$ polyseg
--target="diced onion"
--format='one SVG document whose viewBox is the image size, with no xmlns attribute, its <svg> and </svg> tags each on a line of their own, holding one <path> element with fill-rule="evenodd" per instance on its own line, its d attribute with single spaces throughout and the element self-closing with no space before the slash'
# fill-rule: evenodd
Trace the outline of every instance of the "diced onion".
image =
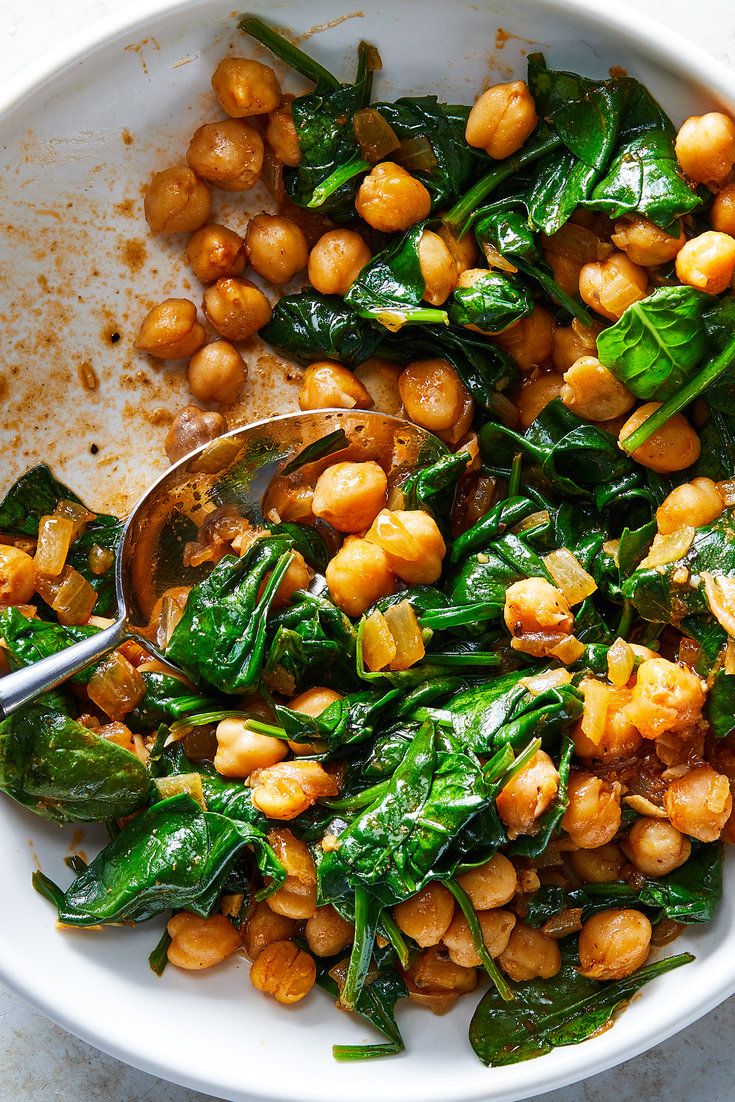
<svg viewBox="0 0 735 1102">
<path fill-rule="evenodd" d="M 117 721 L 113 721 L 100 727 L 94 728 L 95 734 L 126 749 L 131 752 L 135 753 L 134 738 L 133 734 L 130 730 L 124 723 Z"/>
<path fill-rule="evenodd" d="M 193 799 L 206 811 L 207 807 L 203 791 L 201 773 L 190 773 L 166 777 L 155 778 L 154 783 L 162 800 L 183 793 L 187 794 Z"/>
<path fill-rule="evenodd" d="M 353 117 L 353 129 L 363 157 L 372 164 L 376 164 L 401 147 L 401 142 L 393 129 L 384 117 L 374 107 L 358 108 Z"/>
<path fill-rule="evenodd" d="M 542 934 L 555 940 L 559 940 L 582 929 L 582 908 L 565 908 L 557 914 L 548 919 L 541 928 Z"/>
<path fill-rule="evenodd" d="M 585 651 L 584 644 L 579 641 L 574 635 L 564 635 L 559 643 L 547 652 L 552 656 L 556 658 L 566 665 L 572 664 L 578 660 Z"/>
<path fill-rule="evenodd" d="M 37 573 L 36 580 L 37 592 L 56 613 L 60 622 L 66 626 L 87 624 L 97 598 L 97 593 L 90 583 L 73 568 L 67 565 L 58 577 L 48 577 Z"/>
<path fill-rule="evenodd" d="M 238 438 L 222 436 L 210 442 L 191 465 L 190 470 L 197 473 L 218 473 L 232 464 L 239 455 L 243 446 Z"/>
<path fill-rule="evenodd" d="M 724 672 L 729 675 L 735 674 L 735 639 L 729 638 L 725 649 L 724 664 Z"/>
<path fill-rule="evenodd" d="M 637 664 L 649 659 L 659 657 L 658 652 L 655 650 L 644 645 L 635 643 L 629 643 L 636 659 Z"/>
<path fill-rule="evenodd" d="M 490 242 L 483 242 L 482 247 L 489 268 L 501 270 L 512 274 L 517 272 L 518 268 L 505 258 L 500 251 L 495 248 Z"/>
<path fill-rule="evenodd" d="M 531 514 L 518 523 L 511 529 L 514 533 L 519 534 L 533 528 L 545 526 L 550 522 L 550 515 L 548 510 L 540 510 Z"/>
<path fill-rule="evenodd" d="M 88 563 L 90 572 L 95 576 L 102 576 L 108 571 L 115 561 L 115 554 L 110 548 L 104 548 L 97 544 L 93 544 L 88 555 Z"/>
<path fill-rule="evenodd" d="M 701 651 L 700 645 L 694 639 L 684 636 L 680 639 L 677 655 L 677 660 L 681 663 L 694 667 L 698 661 Z"/>
<path fill-rule="evenodd" d="M 618 565 L 618 556 L 620 544 L 620 540 L 617 539 L 604 542 L 602 545 L 602 551 L 613 558 L 616 566 Z"/>
<path fill-rule="evenodd" d="M 581 685 L 584 701 L 581 727 L 584 734 L 596 745 L 600 742 L 604 733 L 607 715 L 609 696 L 609 689 L 605 684 L 593 678 L 586 678 Z"/>
<path fill-rule="evenodd" d="M 735 637 L 735 578 L 724 576 L 715 576 L 708 572 L 703 571 L 701 575 L 704 585 L 707 603 L 712 613 L 723 628 L 730 636 Z"/>
<path fill-rule="evenodd" d="M 54 516 L 71 520 L 74 525 L 74 530 L 72 538 L 72 542 L 78 538 L 84 530 L 89 522 L 95 519 L 95 514 L 91 512 L 84 506 L 77 502 L 62 499 L 57 504 L 54 511 Z"/>
<path fill-rule="evenodd" d="M 395 640 L 382 613 L 376 610 L 365 619 L 362 628 L 362 651 L 363 661 L 367 669 L 371 672 L 376 672 L 385 668 L 396 657 L 397 649 Z"/>
<path fill-rule="evenodd" d="M 396 650 L 393 658 L 389 663 L 391 670 L 405 670 L 419 662 L 425 656 L 425 648 L 422 633 L 414 609 L 408 601 L 404 600 L 393 606 L 389 606 L 384 612 L 384 620 L 394 640 Z"/>
<path fill-rule="evenodd" d="M 640 564 L 640 568 L 649 569 L 674 562 L 683 557 L 690 548 L 695 536 L 695 527 L 684 525 L 675 531 L 667 535 L 656 534 L 650 549 L 647 555 Z"/>
<path fill-rule="evenodd" d="M 399 512 L 383 510 L 377 517 L 364 537 L 371 543 L 381 548 L 384 552 L 409 561 L 418 561 L 422 556 L 422 546 L 402 520 Z"/>
<path fill-rule="evenodd" d="M 735 479 L 730 479 L 728 480 L 722 481 L 717 484 L 725 506 L 728 507 L 735 505 Z"/>
<path fill-rule="evenodd" d="M 146 692 L 146 682 L 137 669 L 118 651 L 113 651 L 97 668 L 90 679 L 87 688 L 89 698 L 94 703 L 113 720 L 120 720 L 137 706 Z"/>
<path fill-rule="evenodd" d="M 548 572 L 571 606 L 578 604 L 597 590 L 597 584 L 594 579 L 581 565 L 572 553 L 567 548 L 561 548 L 546 555 L 543 561 Z"/>
<path fill-rule="evenodd" d="M 261 174 L 261 179 L 272 198 L 278 203 L 282 203 L 286 199 L 286 195 L 283 172 L 283 165 L 273 153 L 270 147 L 266 145 Z"/>
<path fill-rule="evenodd" d="M 165 649 L 176 627 L 183 616 L 184 606 L 172 596 L 166 594 L 162 599 L 160 616 L 156 634 L 156 644 L 161 649 Z"/>
<path fill-rule="evenodd" d="M 518 425 L 519 419 L 519 415 L 518 408 L 503 394 L 499 392 L 494 392 L 491 397 L 491 401 L 492 409 L 499 421 L 507 427 L 514 428 Z"/>
<path fill-rule="evenodd" d="M 557 669 L 519 679 L 519 684 L 523 685 L 532 695 L 536 696 L 546 691 L 560 686 L 564 684 L 569 684 L 572 680 L 572 675 L 568 670 L 562 669 Z"/>
<path fill-rule="evenodd" d="M 75 528 L 74 522 L 70 519 L 54 516 L 45 516 L 40 518 L 37 545 L 34 561 L 36 571 L 48 577 L 56 577 L 62 573 L 73 537 Z"/>
<path fill-rule="evenodd" d="M 613 686 L 620 688 L 626 685 L 635 667 L 635 655 L 630 645 L 623 639 L 618 637 L 608 650 L 607 660 L 608 678 Z"/>
<path fill-rule="evenodd" d="M 666 819 L 667 815 L 665 811 L 642 795 L 638 794 L 633 794 L 623 798 L 623 802 L 633 810 L 638 813 L 651 818 Z"/>
</svg>

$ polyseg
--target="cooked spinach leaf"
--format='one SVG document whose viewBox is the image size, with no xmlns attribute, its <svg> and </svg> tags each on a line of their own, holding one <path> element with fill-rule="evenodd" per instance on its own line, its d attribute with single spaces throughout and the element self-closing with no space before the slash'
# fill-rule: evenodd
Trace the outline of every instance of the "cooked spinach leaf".
<svg viewBox="0 0 735 1102">
<path fill-rule="evenodd" d="M 473 325 L 485 333 L 498 333 L 532 312 L 534 304 L 529 288 L 520 279 L 489 270 L 468 287 L 459 287 L 453 293 L 448 312 L 452 323 L 458 325 Z"/>
<path fill-rule="evenodd" d="M 58 653 L 75 643 L 88 638 L 98 633 L 100 629 L 92 625 L 86 626 L 67 626 L 24 616 L 15 606 L 0 610 L 0 637 L 2 645 L 9 657 L 13 669 L 25 667 L 51 655 Z M 77 683 L 87 683 L 95 670 L 93 665 L 75 675 L 71 680 Z"/>
<path fill-rule="evenodd" d="M 274 308 L 271 320 L 260 332 L 260 337 L 280 352 L 304 364 L 317 360 L 330 359 L 349 366 L 357 366 L 375 353 L 386 331 L 369 320 L 358 318 L 339 296 L 326 296 L 310 290 L 295 294 L 282 296 Z"/>
<path fill-rule="evenodd" d="M 447 322 L 447 311 L 421 306 L 426 289 L 417 250 L 427 222 L 419 222 L 381 252 L 374 256 L 362 270 L 344 297 L 344 302 L 355 310 L 360 317 L 373 319 L 390 330 L 395 330 L 408 323 L 442 324 Z"/>
</svg>

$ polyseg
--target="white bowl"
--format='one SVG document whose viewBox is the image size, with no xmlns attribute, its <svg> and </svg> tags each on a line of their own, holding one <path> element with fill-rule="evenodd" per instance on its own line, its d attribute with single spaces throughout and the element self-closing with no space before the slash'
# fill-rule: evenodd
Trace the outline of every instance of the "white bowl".
<svg viewBox="0 0 735 1102">
<path fill-rule="evenodd" d="M 0 274 L 4 287 L 2 372 L 4 485 L 32 462 L 45 459 L 95 506 L 122 509 L 165 464 L 159 408 L 173 409 L 184 403 L 185 387 L 180 367 L 153 369 L 134 354 L 132 343 L 142 312 L 165 293 L 195 294 L 181 262 L 182 242 L 150 239 L 142 217 L 140 188 L 151 172 L 181 158 L 194 126 L 217 114 L 208 83 L 215 64 L 228 50 L 256 52 L 236 31 L 230 0 L 148 1 L 78 37 L 70 47 L 19 79 L 0 95 L 0 172 L 4 232 L 0 236 Z M 5 800 L 0 802 L 3 844 L 0 848 L 0 976 L 63 1026 L 112 1055 L 162 1077 L 229 1099 L 281 1099 L 296 1102 L 468 1102 L 483 1099 L 517 1099 L 573 1082 L 636 1055 L 696 1019 L 735 991 L 735 910 L 727 895 L 713 925 L 692 931 L 675 945 L 695 952 L 697 961 L 651 984 L 607 1033 L 519 1066 L 488 1070 L 472 1055 L 466 1030 L 476 999 L 467 998 L 445 1019 L 407 1005 L 400 1010 L 408 1051 L 394 1059 L 348 1065 L 333 1062 L 330 1043 L 366 1041 L 368 1032 L 316 992 L 306 1003 L 285 1011 L 251 990 L 245 962 L 230 963 L 202 976 L 170 969 L 158 980 L 145 959 L 159 936 L 160 924 L 98 932 L 55 931 L 51 907 L 31 890 L 30 875 L 37 861 L 50 876 L 66 882 L 63 854 L 99 848 L 101 835 L 53 828 Z M 388 94 L 437 91 L 451 102 L 470 101 L 485 81 L 523 74 L 523 55 L 534 46 L 545 49 L 550 64 L 601 77 L 615 64 L 643 80 L 676 120 L 719 102 L 735 109 L 735 78 L 725 67 L 656 24 L 607 2 L 604 17 L 583 0 L 453 0 L 369 0 L 365 14 L 345 18 L 341 0 L 253 4 L 264 16 L 296 30 L 337 21 L 310 38 L 307 47 L 336 72 L 351 74 L 359 37 L 378 44 L 386 66 L 379 82 Z M 240 421 L 292 409 L 295 385 L 281 361 L 262 350 L 253 357 L 248 396 L 236 413 Z M 244 211 L 218 193 L 216 210 L 235 226 L 244 224 Z M 83 364 L 95 367 L 100 386 L 85 392 L 78 375 Z M 250 209 L 263 209 L 264 195 L 248 195 Z"/>
</svg>

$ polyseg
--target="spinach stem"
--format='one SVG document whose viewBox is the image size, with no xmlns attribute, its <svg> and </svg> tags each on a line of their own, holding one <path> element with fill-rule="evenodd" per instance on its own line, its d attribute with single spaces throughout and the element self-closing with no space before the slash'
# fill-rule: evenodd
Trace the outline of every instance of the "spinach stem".
<svg viewBox="0 0 735 1102">
<path fill-rule="evenodd" d="M 161 937 L 149 956 L 149 966 L 156 975 L 161 976 L 168 962 L 167 951 L 171 943 L 172 939 L 166 928 Z"/>
<path fill-rule="evenodd" d="M 390 780 L 386 780 L 370 787 L 352 796 L 342 799 L 321 801 L 324 805 L 335 811 L 345 811 L 358 810 L 371 804 L 376 800 L 382 797 L 389 787 Z"/>
<path fill-rule="evenodd" d="M 634 611 L 632 602 L 626 599 L 624 602 L 623 609 L 617 629 L 617 635 L 619 638 L 626 639 L 627 635 L 631 629 L 634 617 Z"/>
<path fill-rule="evenodd" d="M 514 999 L 512 990 L 503 976 L 485 944 L 480 924 L 473 906 L 466 892 L 457 882 L 448 879 L 446 886 L 459 905 L 470 930 L 473 941 L 474 947 L 480 958 L 487 973 L 501 998 L 508 1003 Z"/>
<path fill-rule="evenodd" d="M 337 78 L 312 58 L 287 40 L 257 16 L 245 15 L 237 25 L 242 32 L 254 38 L 269 49 L 276 57 L 285 62 L 294 70 L 315 84 L 322 84 L 331 89 L 339 88 L 340 83 Z"/>
<path fill-rule="evenodd" d="M 387 1042 L 380 1044 L 358 1045 L 333 1045 L 332 1052 L 335 1059 L 341 1061 L 352 1061 L 364 1059 L 371 1059 L 394 1055 L 403 1051 L 404 1046 L 395 1042 Z"/>
<path fill-rule="evenodd" d="M 314 188 L 311 198 L 307 204 L 307 209 L 316 209 L 322 206 L 331 195 L 335 192 L 345 183 L 356 176 L 371 169 L 372 165 L 358 154 L 355 154 L 350 160 L 330 174 L 325 180 Z"/>
<path fill-rule="evenodd" d="M 65 894 L 63 890 L 46 876 L 40 870 L 36 870 L 32 876 L 32 885 L 37 892 L 56 906 L 57 910 L 61 910 L 64 904 Z"/>
<path fill-rule="evenodd" d="M 596 318 L 590 311 L 562 289 L 554 279 L 540 268 L 534 265 L 527 264 L 521 260 L 516 258 L 514 262 L 519 271 L 528 277 L 536 280 L 545 292 L 553 298 L 566 310 L 582 324 L 589 328 L 594 328 L 597 324 Z"/>
<path fill-rule="evenodd" d="M 345 982 L 340 997 L 340 1003 L 346 1010 L 354 1010 L 358 999 L 362 991 L 374 948 L 374 941 L 381 910 L 373 901 L 365 888 L 359 886 L 355 887 L 355 934 Z"/>
<path fill-rule="evenodd" d="M 171 735 L 175 737 L 190 727 L 200 727 L 226 719 L 235 718 L 245 720 L 249 728 L 254 732 L 285 740 L 290 737 L 283 728 L 272 726 L 254 718 L 247 711 L 232 709 L 221 709 L 184 717 L 173 723 L 170 728 Z"/>
<path fill-rule="evenodd" d="M 518 452 L 514 455 L 511 467 L 511 475 L 508 484 L 506 498 L 513 498 L 519 495 L 521 486 L 522 463 L 523 457 L 522 452 Z"/>
<path fill-rule="evenodd" d="M 394 919 L 391 913 L 386 909 L 382 914 L 380 924 L 385 936 L 389 939 L 403 969 L 407 969 L 409 965 L 409 951 L 400 929 Z"/>
</svg>

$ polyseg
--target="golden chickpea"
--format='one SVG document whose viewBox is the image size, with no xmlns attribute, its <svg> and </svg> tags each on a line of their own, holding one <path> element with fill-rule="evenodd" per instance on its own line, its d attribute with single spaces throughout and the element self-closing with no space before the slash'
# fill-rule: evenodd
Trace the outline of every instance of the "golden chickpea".
<svg viewBox="0 0 735 1102">
<path fill-rule="evenodd" d="M 331 600 L 348 616 L 358 617 L 380 598 L 393 593 L 396 587 L 396 578 L 389 566 L 387 556 L 381 548 L 366 540 L 347 537 L 342 547 L 327 565 L 325 574 Z"/>
<path fill-rule="evenodd" d="M 683 283 L 713 295 L 719 294 L 728 288 L 735 272 L 735 238 L 728 234 L 715 231 L 706 231 L 684 244 L 676 259 L 676 273 L 679 280 Z"/>
<path fill-rule="evenodd" d="M 173 419 L 165 439 L 165 450 L 170 462 L 174 463 L 190 452 L 222 435 L 227 429 L 226 422 L 220 413 L 202 411 L 197 407 L 189 405 L 180 410 Z"/>
<path fill-rule="evenodd" d="M 305 691 L 291 700 L 288 706 L 291 710 L 313 717 L 317 717 L 331 705 L 342 699 L 342 695 L 327 687 L 315 687 Z M 288 745 L 295 755 L 319 753 L 324 750 L 325 745 L 317 740 L 311 743 L 297 742 L 289 740 Z"/>
<path fill-rule="evenodd" d="M 727 184 L 714 198 L 710 212 L 710 219 L 713 229 L 731 236 L 735 237 L 735 184 Z"/>
<path fill-rule="evenodd" d="M 456 262 L 446 243 L 439 234 L 429 230 L 424 230 L 420 239 L 417 251 L 421 274 L 425 284 L 424 300 L 435 306 L 442 305 L 452 293 L 457 285 L 458 275 Z"/>
<path fill-rule="evenodd" d="M 222 914 L 215 914 L 208 918 L 203 918 L 186 911 L 181 911 L 173 916 L 166 926 L 172 940 L 167 952 L 169 962 L 180 968 L 188 970 L 199 970 L 216 966 L 241 947 L 241 936 L 229 920 Z"/>
<path fill-rule="evenodd" d="M 272 311 L 267 298 L 259 288 L 249 281 L 229 278 L 219 280 L 205 290 L 203 302 L 204 313 L 220 335 L 231 341 L 244 340 L 252 336 L 269 322 Z"/>
<path fill-rule="evenodd" d="M 207 185 L 200 180 L 191 168 L 184 166 L 175 166 L 153 175 L 147 190 L 144 202 L 144 214 L 153 234 L 165 234 L 195 231 L 207 222 L 211 208 L 211 194 Z"/>
<path fill-rule="evenodd" d="M 252 804 L 269 818 L 285 820 L 296 818 L 321 798 L 338 794 L 339 786 L 335 778 L 325 771 L 319 763 L 307 760 L 285 761 L 256 771 L 250 775 L 249 782 L 252 789 Z"/>
<path fill-rule="evenodd" d="M 247 378 L 247 367 L 235 346 L 224 340 L 217 340 L 199 349 L 190 360 L 188 370 L 188 381 L 189 389 L 193 396 L 203 402 L 217 402 L 223 405 L 231 405 L 241 393 Z"/>
<path fill-rule="evenodd" d="M 627 689 L 617 689 L 609 688 L 608 693 L 608 702 L 603 731 L 599 741 L 595 742 L 586 736 L 581 727 L 581 721 L 577 722 L 571 731 L 577 756 L 584 759 L 594 759 L 606 762 L 619 761 L 633 756 L 641 745 L 642 735 L 627 717 L 626 710 L 631 701 L 631 691 Z"/>
<path fill-rule="evenodd" d="M 395 416 L 402 416 L 403 408 L 398 389 L 398 379 L 402 369 L 395 363 L 376 357 L 372 357 L 355 369 L 355 375 L 367 390 L 376 408 L 385 413 Z"/>
<path fill-rule="evenodd" d="M 701 116 L 691 116 L 685 120 L 678 132 L 675 144 L 676 157 L 683 171 L 694 181 L 705 184 L 715 191 L 724 182 L 735 164 L 735 124 L 730 117 L 719 112 L 710 112 Z"/>
<path fill-rule="evenodd" d="M 270 832 L 268 839 L 276 856 L 286 871 L 286 879 L 282 885 L 265 900 L 272 912 L 296 920 L 310 919 L 316 912 L 316 871 L 313 859 L 307 845 L 286 828 L 280 828 Z"/>
<path fill-rule="evenodd" d="M 261 953 L 266 946 L 276 941 L 289 940 L 296 934 L 297 928 L 296 921 L 273 911 L 265 901 L 256 902 L 246 921 L 243 931 L 243 948 L 248 957 L 253 960 Z"/>
<path fill-rule="evenodd" d="M 340 916 L 333 906 L 329 904 L 318 908 L 314 915 L 308 919 L 305 927 L 304 934 L 310 950 L 316 957 L 332 957 L 343 951 L 346 947 L 352 943 L 354 936 L 354 927 Z"/>
<path fill-rule="evenodd" d="M 569 854 L 568 858 L 575 873 L 585 883 L 610 883 L 619 879 L 621 870 L 625 862 L 625 856 L 617 845 L 608 844 L 594 849 L 579 849 Z"/>
<path fill-rule="evenodd" d="M 584 922 L 579 938 L 578 948 L 582 975 L 599 981 L 621 979 L 631 974 L 644 964 L 649 955 L 652 931 L 651 924 L 647 917 L 638 910 L 611 909 L 603 911 Z"/>
<path fill-rule="evenodd" d="M 504 622 L 513 636 L 533 633 L 553 631 L 567 634 L 572 631 L 574 619 L 563 592 L 543 578 L 532 577 L 515 582 L 507 588 L 504 609 Z"/>
<path fill-rule="evenodd" d="M 229 119 L 203 125 L 195 131 L 187 151 L 187 162 L 200 177 L 222 190 L 231 191 L 243 191 L 251 189 L 258 182 L 262 170 L 264 155 L 264 144 L 260 133 L 251 125 L 238 119 Z"/>
<path fill-rule="evenodd" d="M 709 765 L 703 764 L 674 780 L 667 790 L 664 801 L 664 807 L 673 826 L 681 832 L 703 842 L 716 841 L 720 836 L 731 813 L 733 804 L 728 777 L 718 773 Z"/>
<path fill-rule="evenodd" d="M 655 512 L 659 534 L 671 534 L 685 525 L 696 527 L 707 525 L 722 513 L 725 506 L 718 485 L 709 478 L 701 477 L 675 487 Z"/>
<path fill-rule="evenodd" d="M 554 319 L 550 312 L 544 307 L 536 305 L 531 313 L 495 336 L 495 341 L 509 353 L 521 371 L 529 374 L 547 363 L 552 356 L 554 345 Z"/>
<path fill-rule="evenodd" d="M 14 545 L 0 545 L 0 606 L 8 606 L 25 604 L 30 601 L 35 591 L 35 569 L 33 557 Z"/>
<path fill-rule="evenodd" d="M 441 947 L 435 946 L 427 949 L 417 955 L 404 975 L 410 999 L 427 1005 L 437 1014 L 445 1013 L 460 995 L 473 991 L 477 984 L 477 973 L 475 969 L 461 967 L 449 959 Z"/>
<path fill-rule="evenodd" d="M 387 498 L 387 477 L 379 464 L 373 461 L 336 463 L 326 469 L 317 479 L 312 504 L 313 513 L 330 524 L 339 531 L 350 533 L 365 531 L 385 505 Z"/>
<path fill-rule="evenodd" d="M 686 238 L 681 221 L 677 221 L 674 227 L 663 230 L 639 214 L 626 215 L 615 223 L 615 231 L 610 238 L 616 247 L 624 252 L 633 263 L 645 267 L 654 267 L 665 264 L 674 259 L 686 242 Z"/>
<path fill-rule="evenodd" d="M 256 60 L 238 57 L 226 57 L 218 65 L 211 79 L 211 83 L 219 104 L 228 116 L 238 118 L 266 114 L 278 108 L 282 98 L 281 88 L 272 68 Z"/>
<path fill-rule="evenodd" d="M 196 306 L 189 299 L 167 299 L 153 307 L 143 320 L 134 347 L 139 350 L 160 359 L 181 359 L 192 355 L 202 346 L 206 338 L 206 332 L 203 326 L 198 322 Z"/>
<path fill-rule="evenodd" d="M 281 761 L 287 756 L 288 748 L 284 741 L 251 730 L 246 719 L 230 718 L 219 721 L 216 730 L 217 750 L 214 760 L 215 769 L 223 776 L 244 779 L 256 770 L 269 766 Z"/>
<path fill-rule="evenodd" d="M 361 236 L 356 231 L 345 229 L 336 229 L 328 231 L 321 236 L 310 252 L 308 263 L 308 278 L 316 290 L 324 294 L 335 294 L 343 296 L 348 292 L 360 272 L 371 259 L 371 251 Z"/>
<path fill-rule="evenodd" d="M 496 798 L 496 805 L 499 816 L 506 827 L 508 836 L 511 840 L 522 834 L 533 834 L 537 828 L 538 820 L 552 803 L 556 796 L 559 784 L 559 775 L 553 761 L 545 751 L 539 750 L 521 770 L 505 785 Z"/>
<path fill-rule="evenodd" d="M 365 539 L 381 548 L 385 554 L 390 570 L 408 585 L 431 585 L 440 578 L 446 546 L 434 518 L 420 510 L 397 512 L 385 509 L 379 513 L 367 533 Z"/>
<path fill-rule="evenodd" d="M 480 912 L 502 907 L 512 899 L 518 888 L 517 872 L 509 859 L 498 852 L 487 862 L 458 876 L 457 880 L 469 897 L 475 910 Z"/>
<path fill-rule="evenodd" d="M 288 566 L 274 594 L 273 603 L 274 608 L 284 607 L 289 604 L 294 594 L 299 591 L 307 589 L 313 577 L 314 573 L 306 562 L 301 553 L 294 551 Z"/>
<path fill-rule="evenodd" d="M 306 268 L 309 254 L 306 238 L 302 229 L 292 220 L 284 217 L 266 214 L 260 214 L 251 219 L 246 234 L 246 250 L 250 264 L 255 271 L 264 278 L 277 285 L 286 284 L 299 272 Z"/>
<path fill-rule="evenodd" d="M 595 357 L 597 350 L 596 333 L 592 330 L 581 326 L 578 322 L 566 327 L 558 327 L 554 330 L 553 349 L 552 354 L 554 369 L 562 375 L 579 359 L 585 356 Z"/>
<path fill-rule="evenodd" d="M 563 376 L 564 384 L 560 397 L 565 406 L 582 418 L 592 421 L 607 421 L 625 414 L 635 404 L 635 398 L 627 388 L 596 357 L 583 356 L 572 364 Z"/>
<path fill-rule="evenodd" d="M 374 403 L 367 389 L 354 373 L 342 365 L 329 361 L 321 361 L 312 364 L 305 370 L 298 401 L 301 409 L 306 410 L 337 408 L 354 409 L 371 409 Z"/>
<path fill-rule="evenodd" d="M 705 699 L 705 694 L 702 680 L 688 667 L 680 665 L 663 658 L 657 657 L 644 660 L 638 667 L 636 681 L 631 694 L 631 701 L 625 709 L 626 718 L 631 721 L 645 738 L 654 739 L 667 732 L 683 734 L 700 721 Z"/>
<path fill-rule="evenodd" d="M 525 382 L 517 396 L 516 400 L 521 426 L 525 428 L 529 427 L 542 411 L 551 401 L 560 396 L 565 384 L 562 378 L 556 372 L 542 375 Z"/>
<path fill-rule="evenodd" d="M 517 923 L 511 932 L 507 948 L 498 956 L 498 961 L 503 970 L 515 981 L 522 982 L 538 978 L 548 979 L 557 974 L 561 967 L 561 957 L 558 942 L 544 935 L 540 930 Z"/>
<path fill-rule="evenodd" d="M 298 136 L 293 117 L 291 102 L 287 101 L 270 113 L 266 130 L 266 139 L 277 160 L 282 164 L 289 167 L 296 167 L 300 163 L 301 153 Z"/>
<path fill-rule="evenodd" d="M 653 432 L 645 442 L 631 453 L 631 457 L 643 466 L 659 473 L 670 473 L 687 468 L 698 460 L 701 450 L 701 444 L 697 434 L 682 414 L 678 413 L 672 416 L 662 427 Z M 620 431 L 618 439 L 620 445 L 661 406 L 661 402 L 649 402 L 637 408 L 627 420 Z"/>
<path fill-rule="evenodd" d="M 312 956 L 301 950 L 291 941 L 278 941 L 268 945 L 258 956 L 251 967 L 250 978 L 254 987 L 264 993 L 271 995 L 280 1003 L 288 1005 L 298 1002 L 310 992 L 316 980 L 316 966 Z"/>
<path fill-rule="evenodd" d="M 484 149 L 492 159 L 502 160 L 518 151 L 535 128 L 538 120 L 534 101 L 525 82 L 518 80 L 508 83 L 497 84 L 487 90 L 476 100 L 468 118 L 465 137 L 469 146 Z"/>
<path fill-rule="evenodd" d="M 393 913 L 396 923 L 403 933 L 412 938 L 422 948 L 430 947 L 438 944 L 449 927 L 454 914 L 454 898 L 445 886 L 435 882 L 427 885 L 411 898 L 394 906 Z"/>
<path fill-rule="evenodd" d="M 645 270 L 634 263 L 623 252 L 614 252 L 604 261 L 587 263 L 581 268 L 579 280 L 579 294 L 586 305 L 611 321 L 617 321 L 629 306 L 645 297 L 647 292 L 647 274 Z"/>
<path fill-rule="evenodd" d="M 431 197 L 424 185 L 399 165 L 389 161 L 385 161 L 376 165 L 363 180 L 357 192 L 355 204 L 357 214 L 373 228 L 386 233 L 406 230 L 429 215 L 431 207 Z"/>
<path fill-rule="evenodd" d="M 247 261 L 243 238 L 233 230 L 216 223 L 210 223 L 193 233 L 187 245 L 187 259 L 195 275 L 205 284 L 213 283 L 220 279 L 239 275 L 244 269 Z"/>
<path fill-rule="evenodd" d="M 451 923 L 444 935 L 443 940 L 450 958 L 454 963 L 464 967 L 481 967 L 482 961 L 476 950 L 469 927 L 462 913 L 458 909 Z M 499 909 L 480 912 L 477 915 L 485 946 L 492 957 L 497 957 L 507 948 L 511 933 L 516 923 L 516 917 L 508 911 Z"/>
<path fill-rule="evenodd" d="M 462 419 L 466 405 L 469 401 L 474 412 L 474 404 L 460 377 L 449 361 L 439 358 L 411 362 L 401 373 L 398 380 L 399 392 L 408 417 L 417 424 L 431 431 L 446 431 Z"/>
<path fill-rule="evenodd" d="M 577 772 L 570 779 L 568 789 L 568 805 L 561 822 L 562 827 L 580 849 L 596 849 L 612 841 L 621 825 L 620 783 L 608 782 L 592 774 Z"/>
<path fill-rule="evenodd" d="M 666 820 L 642 817 L 634 822 L 623 845 L 626 854 L 630 860 L 644 875 L 656 877 L 666 875 L 685 863 L 691 854 L 691 844 L 688 838 L 680 832 Z"/>
<path fill-rule="evenodd" d="M 469 232 L 458 238 L 449 227 L 443 224 L 436 231 L 448 248 L 455 262 L 458 276 L 467 270 L 475 267 L 478 259 L 478 248 L 473 234 Z"/>
</svg>

